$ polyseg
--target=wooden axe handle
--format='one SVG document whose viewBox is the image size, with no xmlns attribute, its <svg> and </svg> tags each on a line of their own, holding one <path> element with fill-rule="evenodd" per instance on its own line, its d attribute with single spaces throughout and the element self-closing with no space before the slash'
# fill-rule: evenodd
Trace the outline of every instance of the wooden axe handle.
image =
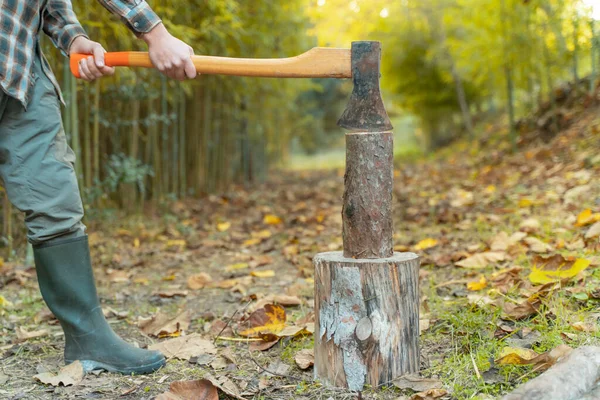
<svg viewBox="0 0 600 400">
<path fill-rule="evenodd" d="M 324 48 L 316 47 L 296 57 L 273 59 L 256 59 L 234 58 L 207 56 L 192 56 L 192 60 L 199 74 L 215 74 L 258 77 L 301 78 L 351 78 L 351 49 Z M 114 67 L 120 66 L 153 68 L 148 52 L 107 52 L 105 56 L 105 65 Z M 78 62 L 89 55 L 73 54 L 70 57 L 70 65 L 71 71 L 75 77 L 79 77 Z"/>
</svg>

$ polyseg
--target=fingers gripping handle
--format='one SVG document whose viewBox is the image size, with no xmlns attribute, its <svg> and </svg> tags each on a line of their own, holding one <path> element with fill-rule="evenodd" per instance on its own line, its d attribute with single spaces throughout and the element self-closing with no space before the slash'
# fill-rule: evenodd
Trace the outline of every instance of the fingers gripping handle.
<svg viewBox="0 0 600 400">
<path fill-rule="evenodd" d="M 149 57 L 148 53 L 138 52 L 110 52 L 105 54 L 105 65 L 111 67 L 128 66 L 145 67 L 149 68 L 153 67 Z M 80 78 L 79 67 L 80 61 L 91 56 L 86 54 L 72 54 L 70 57 L 70 68 L 72 73 L 76 78 Z"/>
</svg>

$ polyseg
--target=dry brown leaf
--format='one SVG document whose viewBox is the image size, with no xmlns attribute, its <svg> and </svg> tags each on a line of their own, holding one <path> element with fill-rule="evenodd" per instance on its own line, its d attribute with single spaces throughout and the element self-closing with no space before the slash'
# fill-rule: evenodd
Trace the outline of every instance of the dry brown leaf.
<svg viewBox="0 0 600 400">
<path fill-rule="evenodd" d="M 76 361 L 60 369 L 59 373 L 55 375 L 49 372 L 45 372 L 34 376 L 33 378 L 45 384 L 49 384 L 53 386 L 72 386 L 79 384 L 83 380 L 85 373 L 82 364 L 78 361 Z"/>
<path fill-rule="evenodd" d="M 184 297 L 187 297 L 189 291 L 185 290 L 173 289 L 175 290 L 167 290 L 158 292 L 157 295 L 162 298 Z"/>
<path fill-rule="evenodd" d="M 267 304 L 277 304 L 288 307 L 289 306 L 297 306 L 302 304 L 302 300 L 297 296 L 281 295 L 267 295 L 259 300 L 257 303 L 249 307 L 249 311 L 256 310 L 263 307 Z"/>
<path fill-rule="evenodd" d="M 410 400 L 434 400 L 440 398 L 444 396 L 448 393 L 446 390 L 442 389 L 431 389 L 424 392 L 417 393 L 410 397 Z"/>
<path fill-rule="evenodd" d="M 188 278 L 187 283 L 189 289 L 196 290 L 204 288 L 206 285 L 212 282 L 212 278 L 209 274 L 205 273 L 200 273 L 191 276 Z"/>
<path fill-rule="evenodd" d="M 185 311 L 173 318 L 166 314 L 160 312 L 150 318 L 138 318 L 138 327 L 146 334 L 160 338 L 178 336 L 189 328 L 190 320 L 189 312 Z"/>
<path fill-rule="evenodd" d="M 505 348 L 501 354 L 501 357 L 494 362 L 499 365 L 528 365 L 530 364 L 535 366 L 536 371 L 543 371 L 549 368 L 557 362 L 561 358 L 569 354 L 573 349 L 567 345 L 561 344 L 555 348 L 542 354 L 538 354 L 529 349 Z"/>
<path fill-rule="evenodd" d="M 419 334 L 421 334 L 429 329 L 431 324 L 431 320 L 429 319 L 420 319 L 419 322 Z"/>
<path fill-rule="evenodd" d="M 533 233 L 539 230 L 541 226 L 540 222 L 537 219 L 533 218 L 529 218 L 525 220 L 520 224 L 520 230 L 529 233 Z"/>
<path fill-rule="evenodd" d="M 455 263 L 455 265 L 460 267 L 467 268 L 484 268 L 497 262 L 506 260 L 506 252 L 486 252 L 477 254 Z"/>
<path fill-rule="evenodd" d="M 36 314 L 34 318 L 34 322 L 37 324 L 44 322 L 56 320 L 56 318 L 52 312 L 47 308 L 43 308 Z"/>
<path fill-rule="evenodd" d="M 541 240 L 534 237 L 527 237 L 523 240 L 528 246 L 531 251 L 538 253 L 545 253 L 550 252 L 554 250 L 554 248 L 550 245 L 541 241 Z"/>
<path fill-rule="evenodd" d="M 600 236 L 600 221 L 592 225 L 587 231 L 584 238 L 589 239 L 595 238 Z"/>
<path fill-rule="evenodd" d="M 176 381 L 171 383 L 170 386 L 169 391 L 162 394 L 156 397 L 155 400 L 218 400 L 219 398 L 217 387 L 212 384 L 209 380 L 203 379 L 204 380 L 182 381 Z"/>
<path fill-rule="evenodd" d="M 127 282 L 130 280 L 130 276 L 129 272 L 121 270 L 112 270 L 108 275 L 109 282 L 110 281 L 116 283 L 120 283 Z"/>
<path fill-rule="evenodd" d="M 300 369 L 305 370 L 309 368 L 314 365 L 314 350 L 312 349 L 304 349 L 295 354 L 295 358 L 294 358 L 296 363 Z"/>
<path fill-rule="evenodd" d="M 44 329 L 35 331 L 26 331 L 24 328 L 18 327 L 15 330 L 17 337 L 17 342 L 22 342 L 30 339 L 37 338 L 45 336 L 46 336 L 50 333 L 48 331 Z"/>
<path fill-rule="evenodd" d="M 490 247 L 490 251 L 507 251 L 508 249 L 522 240 L 528 235 L 523 232 L 517 232 L 510 236 L 505 232 L 502 231 L 493 238 Z"/>
<path fill-rule="evenodd" d="M 175 358 L 185 360 L 204 354 L 214 355 L 218 351 L 211 341 L 204 339 L 199 334 L 192 334 L 192 335 L 175 338 L 151 345 L 147 348 L 151 350 L 157 350 L 164 354 L 166 358 Z"/>
<path fill-rule="evenodd" d="M 398 378 L 393 381 L 394 386 L 402 390 L 409 389 L 418 392 L 424 392 L 431 389 L 440 389 L 444 386 L 441 381 L 437 379 L 425 378 L 415 374 L 408 374 L 410 375 L 405 375 Z"/>
<path fill-rule="evenodd" d="M 236 384 L 224 375 L 217 377 L 210 374 L 206 374 L 205 377 L 207 379 L 215 386 L 226 394 L 239 400 L 246 400 L 241 395 L 240 390 Z"/>
<path fill-rule="evenodd" d="M 249 350 L 252 351 L 265 351 L 271 348 L 276 345 L 279 341 L 281 339 L 277 338 L 275 340 L 269 341 L 259 341 L 251 342 L 249 346 Z"/>
<path fill-rule="evenodd" d="M 578 331 L 589 333 L 594 333 L 598 332 L 599 328 L 597 323 L 595 322 L 576 322 L 571 325 L 571 327 Z"/>
<path fill-rule="evenodd" d="M 505 314 L 510 318 L 515 320 L 519 320 L 527 318 L 537 313 L 540 305 L 536 302 L 532 303 L 526 299 L 524 302 L 517 304 L 506 302 L 502 307 Z"/>
</svg>

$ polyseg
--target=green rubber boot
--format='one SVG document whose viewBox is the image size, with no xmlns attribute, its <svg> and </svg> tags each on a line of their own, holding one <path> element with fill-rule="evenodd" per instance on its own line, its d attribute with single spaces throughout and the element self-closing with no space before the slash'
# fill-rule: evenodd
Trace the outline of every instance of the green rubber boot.
<svg viewBox="0 0 600 400">
<path fill-rule="evenodd" d="M 154 372 L 165 364 L 165 357 L 159 352 L 140 349 L 126 342 L 115 334 L 105 319 L 98 299 L 92 270 L 87 236 L 82 236 L 34 246 L 34 255 L 39 285 L 43 298 L 62 326 L 65 336 L 65 346 L 64 357 L 67 364 L 79 360 L 86 371 L 103 370 L 125 374 L 142 374 Z"/>
</svg>

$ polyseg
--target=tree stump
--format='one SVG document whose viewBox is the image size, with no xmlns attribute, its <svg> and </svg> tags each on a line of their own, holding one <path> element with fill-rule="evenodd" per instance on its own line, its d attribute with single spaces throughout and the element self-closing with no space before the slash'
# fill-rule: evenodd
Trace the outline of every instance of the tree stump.
<svg viewBox="0 0 600 400">
<path fill-rule="evenodd" d="M 366 383 L 375 387 L 408 373 L 419 372 L 418 340 L 419 336 L 419 293 L 418 282 L 419 260 L 417 255 L 412 253 L 395 253 L 392 257 L 375 259 L 357 259 L 345 258 L 341 252 L 320 253 L 314 258 L 315 272 L 315 320 L 319 328 L 315 330 L 315 377 L 327 385 L 361 391 Z"/>
</svg>

